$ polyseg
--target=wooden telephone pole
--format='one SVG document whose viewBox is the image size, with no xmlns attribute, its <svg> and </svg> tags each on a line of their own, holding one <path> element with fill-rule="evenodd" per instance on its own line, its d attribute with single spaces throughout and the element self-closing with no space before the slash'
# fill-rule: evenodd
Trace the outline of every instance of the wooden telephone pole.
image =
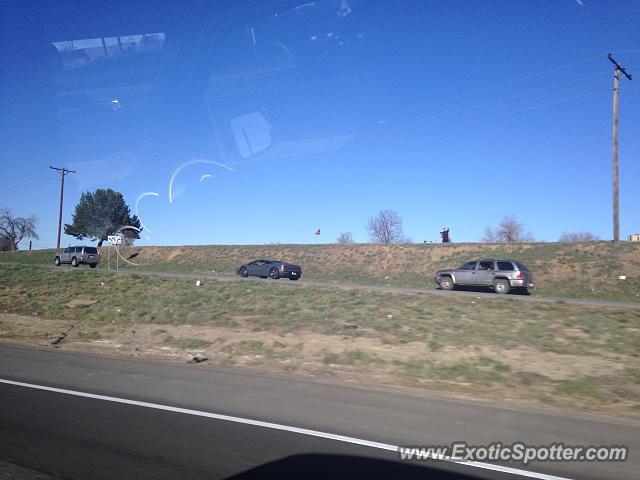
<svg viewBox="0 0 640 480">
<path fill-rule="evenodd" d="M 63 167 L 56 167 L 50 166 L 51 170 L 52 169 L 60 172 L 61 176 L 60 204 L 59 207 L 59 216 L 57 237 L 57 241 L 56 248 L 59 249 L 60 247 L 61 232 L 62 214 L 63 205 L 64 189 L 64 181 L 66 174 L 71 173 L 76 173 L 75 171 L 67 169 Z"/>
<path fill-rule="evenodd" d="M 608 54 L 608 58 L 614 65 L 613 111 L 613 128 L 612 132 L 613 140 L 613 166 L 613 238 L 614 242 L 619 242 L 619 177 L 618 154 L 618 111 L 620 74 L 625 75 L 630 81 L 633 77 L 621 66 L 613 59 L 612 54 Z"/>
</svg>

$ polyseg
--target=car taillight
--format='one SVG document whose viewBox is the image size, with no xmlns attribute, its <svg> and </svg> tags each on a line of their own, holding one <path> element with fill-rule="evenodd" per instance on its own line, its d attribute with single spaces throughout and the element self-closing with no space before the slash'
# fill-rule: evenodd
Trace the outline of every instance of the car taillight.
<svg viewBox="0 0 640 480">
<path fill-rule="evenodd" d="M 515 278 L 519 279 L 523 279 L 524 278 L 522 272 L 518 272 L 517 277 Z"/>
<path fill-rule="evenodd" d="M 283 264 L 282 266 L 282 270 L 286 270 L 288 267 L 288 266 Z"/>
</svg>

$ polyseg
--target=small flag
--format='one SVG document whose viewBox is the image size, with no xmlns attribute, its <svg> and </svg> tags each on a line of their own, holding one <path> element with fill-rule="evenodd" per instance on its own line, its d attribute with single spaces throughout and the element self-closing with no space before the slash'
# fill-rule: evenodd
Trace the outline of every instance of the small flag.
<svg viewBox="0 0 640 480">
<path fill-rule="evenodd" d="M 315 233 L 315 235 L 320 235 L 320 228 L 318 228 Z"/>
</svg>

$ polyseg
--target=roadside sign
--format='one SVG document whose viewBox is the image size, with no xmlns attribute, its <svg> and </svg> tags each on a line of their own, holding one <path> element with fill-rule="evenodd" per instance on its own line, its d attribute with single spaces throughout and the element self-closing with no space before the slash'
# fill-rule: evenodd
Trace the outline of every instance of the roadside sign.
<svg viewBox="0 0 640 480">
<path fill-rule="evenodd" d="M 109 241 L 108 254 L 108 263 L 107 268 L 109 269 L 111 268 L 110 263 L 111 251 L 111 247 L 115 245 L 116 247 L 120 245 L 122 245 L 122 236 L 120 235 L 108 235 L 107 238 L 108 243 Z M 116 255 L 116 271 L 119 267 L 118 262 L 118 255 Z M 116 250 L 117 252 L 117 247 Z"/>
<path fill-rule="evenodd" d="M 107 239 L 107 241 L 113 245 L 121 245 L 122 243 L 122 237 L 118 235 L 109 235 Z"/>
</svg>

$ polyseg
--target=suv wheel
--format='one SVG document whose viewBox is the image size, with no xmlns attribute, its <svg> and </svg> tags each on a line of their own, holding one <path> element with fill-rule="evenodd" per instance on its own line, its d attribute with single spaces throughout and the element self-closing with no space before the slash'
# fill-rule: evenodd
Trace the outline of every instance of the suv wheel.
<svg viewBox="0 0 640 480">
<path fill-rule="evenodd" d="M 505 294 L 509 292 L 510 290 L 510 284 L 508 280 L 504 279 L 499 279 L 494 282 L 494 289 L 496 293 L 501 294 Z"/>
<path fill-rule="evenodd" d="M 76 257 L 73 257 L 71 260 L 71 266 L 74 267 L 78 267 L 78 261 Z"/>
<path fill-rule="evenodd" d="M 97 266 L 97 264 L 95 263 L 91 263 L 90 266 L 90 268 L 96 268 Z"/>
<path fill-rule="evenodd" d="M 61 261 L 59 257 L 55 257 L 54 264 L 55 266 L 59 266 L 61 265 Z"/>
<path fill-rule="evenodd" d="M 452 278 L 450 277 L 442 277 L 440 281 L 440 287 L 444 290 L 452 290 L 455 288 L 455 284 Z"/>
</svg>

